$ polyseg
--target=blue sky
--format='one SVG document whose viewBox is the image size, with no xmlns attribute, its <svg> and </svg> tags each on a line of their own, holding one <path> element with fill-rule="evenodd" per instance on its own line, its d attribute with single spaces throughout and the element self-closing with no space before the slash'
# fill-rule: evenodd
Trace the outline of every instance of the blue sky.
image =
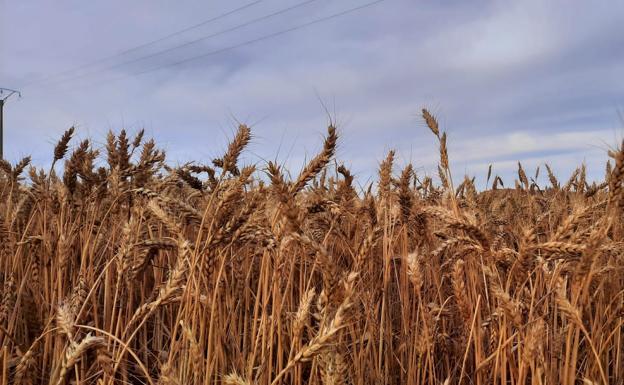
<svg viewBox="0 0 624 385">
<path fill-rule="evenodd" d="M 165 149 L 172 164 L 193 160 L 207 162 L 222 152 L 238 121 L 250 123 L 255 137 L 243 161 L 253 163 L 277 159 L 295 171 L 319 149 L 327 120 L 321 100 L 337 119 L 342 137 L 337 155 L 365 184 L 389 149 L 397 149 L 399 166 L 411 160 L 420 174 L 434 173 L 437 156 L 434 139 L 418 117 L 423 105 L 435 112 L 449 136 L 449 151 L 456 180 L 466 173 L 483 180 L 488 164 L 511 185 L 519 160 L 529 169 L 548 161 L 563 179 L 584 161 L 591 177 L 602 178 L 607 149 L 622 140 L 624 123 L 620 115 L 624 106 L 624 2 L 540 1 L 429 1 L 387 0 L 325 22 L 227 50 L 222 50 L 368 3 L 364 0 L 316 0 L 241 28 L 235 27 L 305 1 L 164 1 L 158 0 L 122 2 L 0 0 L 0 87 L 20 88 L 24 97 L 5 106 L 5 155 L 10 161 L 31 154 L 36 165 L 49 166 L 53 145 L 67 127 L 76 125 L 79 137 L 102 143 L 108 129 L 136 131 L 142 128 Z M 54 76 L 170 34 L 250 3 L 255 3 L 228 16 L 160 42 L 59 77 Z M 198 42 L 154 56 L 158 52 L 201 38 Z M 182 64 L 174 63 L 211 52 L 219 52 Z M 148 55 L 153 57 L 120 65 Z M 164 68 L 139 75 L 158 66 Z"/>
</svg>

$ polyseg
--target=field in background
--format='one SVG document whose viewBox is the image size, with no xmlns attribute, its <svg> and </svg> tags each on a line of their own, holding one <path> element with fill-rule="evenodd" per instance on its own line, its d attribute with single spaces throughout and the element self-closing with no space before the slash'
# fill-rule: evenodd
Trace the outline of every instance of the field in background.
<svg viewBox="0 0 624 385">
<path fill-rule="evenodd" d="M 332 161 L 339 135 L 331 124 L 320 152 L 292 181 L 278 164 L 268 163 L 259 169 L 238 164 L 237 159 L 251 138 L 250 129 L 242 124 L 224 155 L 208 166 L 194 163 L 171 169 L 154 141 L 110 133 L 101 155 L 87 140 L 69 150 L 73 130 L 67 131 L 54 149 L 54 163 L 65 159 L 63 176 L 31 167 L 26 178 L 29 158 L 15 165 L 0 163 L 0 206 L 0 384 L 297 384 L 623 384 L 624 248 L 622 213 L 624 206 L 624 147 L 611 152 L 604 183 L 587 184 L 583 166 L 562 183 L 546 168 L 551 185 L 539 187 L 520 165 L 515 188 L 502 190 L 501 178 L 488 174 L 491 190 L 478 192 L 472 180 L 452 181 L 444 132 L 440 132 L 436 119 L 423 109 L 423 117 L 440 148 L 439 185 L 430 178 L 415 175 L 411 165 L 395 171 L 393 151 L 381 162 L 377 183 L 364 192 L 356 190 L 350 170 Z M 98 167 L 98 159 L 105 159 L 106 166 Z"/>
</svg>

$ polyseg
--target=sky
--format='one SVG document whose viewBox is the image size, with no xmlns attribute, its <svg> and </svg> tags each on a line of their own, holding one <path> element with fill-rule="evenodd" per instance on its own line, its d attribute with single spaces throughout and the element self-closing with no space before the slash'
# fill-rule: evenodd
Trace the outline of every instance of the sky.
<svg viewBox="0 0 624 385">
<path fill-rule="evenodd" d="M 476 175 L 478 187 L 484 184 L 488 164 L 512 187 L 519 160 L 531 175 L 536 167 L 546 162 L 564 179 L 585 162 L 591 179 L 602 179 L 608 150 L 622 141 L 624 129 L 624 1 L 510 1 L 312 0 L 284 1 L 270 0 L 190 1 L 138 0 L 132 1 L 0 0 L 0 87 L 19 89 L 23 97 L 11 99 L 5 106 L 5 158 L 14 161 L 31 154 L 35 166 L 49 166 L 54 144 L 67 127 L 76 126 L 78 139 L 90 138 L 101 147 L 109 130 L 135 132 L 142 129 L 166 150 L 170 165 L 194 161 L 207 163 L 221 155 L 240 122 L 252 126 L 253 140 L 242 161 L 263 166 L 269 159 L 285 163 L 293 174 L 320 149 L 329 117 L 337 122 L 340 135 L 337 159 L 353 171 L 361 185 L 370 183 L 381 160 L 391 148 L 397 151 L 397 170 L 411 161 L 420 175 L 436 174 L 437 150 L 435 139 L 419 117 L 423 106 L 434 112 L 449 137 L 448 144 L 454 179 Z"/>
</svg>

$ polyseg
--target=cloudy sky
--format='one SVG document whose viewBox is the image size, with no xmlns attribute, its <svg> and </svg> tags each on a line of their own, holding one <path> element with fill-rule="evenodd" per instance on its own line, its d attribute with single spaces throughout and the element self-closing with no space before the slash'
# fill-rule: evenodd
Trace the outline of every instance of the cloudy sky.
<svg viewBox="0 0 624 385">
<path fill-rule="evenodd" d="M 397 149 L 399 165 L 412 161 L 421 174 L 433 172 L 437 154 L 434 139 L 418 117 L 424 105 L 434 111 L 449 136 L 450 155 L 456 179 L 468 173 L 483 180 L 488 163 L 511 183 L 519 160 L 529 169 L 546 162 L 566 176 L 584 161 L 592 178 L 602 177 L 607 149 L 624 138 L 624 1 L 498 1 L 328 0 L 132 1 L 0 0 L 0 87 L 21 89 L 24 97 L 12 100 L 5 106 L 5 157 L 11 160 L 30 154 L 37 165 L 49 164 L 54 143 L 65 129 L 75 124 L 80 138 L 91 138 L 102 144 L 108 129 L 136 131 L 143 128 L 165 148 L 172 164 L 193 160 L 207 162 L 221 153 L 239 121 L 252 125 L 254 140 L 244 161 L 258 163 L 274 159 L 287 163 L 295 173 L 319 148 L 327 121 L 326 107 L 339 124 L 341 138 L 338 156 L 365 184 L 389 149 Z"/>
</svg>

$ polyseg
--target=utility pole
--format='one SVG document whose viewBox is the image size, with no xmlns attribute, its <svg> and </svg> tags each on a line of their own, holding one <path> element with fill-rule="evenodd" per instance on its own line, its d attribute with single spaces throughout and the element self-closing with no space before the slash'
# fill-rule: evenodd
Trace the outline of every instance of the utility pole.
<svg viewBox="0 0 624 385">
<path fill-rule="evenodd" d="M 0 159 L 4 159 L 3 152 L 3 110 L 5 102 L 13 95 L 17 95 L 21 98 L 21 93 L 16 90 L 5 88 L 0 87 Z"/>
</svg>

